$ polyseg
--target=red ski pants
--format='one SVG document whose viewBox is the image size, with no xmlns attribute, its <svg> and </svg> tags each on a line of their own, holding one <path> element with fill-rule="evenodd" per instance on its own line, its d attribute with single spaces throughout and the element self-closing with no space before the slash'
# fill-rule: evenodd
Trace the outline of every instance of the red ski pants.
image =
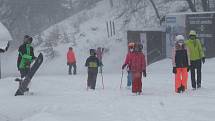
<svg viewBox="0 0 215 121">
<path fill-rule="evenodd" d="M 142 73 L 140 72 L 132 72 L 132 91 L 133 93 L 142 92 L 142 83 L 141 79 L 142 77 Z"/>
<path fill-rule="evenodd" d="M 178 68 L 176 69 L 175 80 L 175 92 L 177 92 L 178 88 L 181 87 L 182 84 L 185 88 L 186 89 L 187 89 L 187 85 L 188 75 L 187 68 Z"/>
</svg>

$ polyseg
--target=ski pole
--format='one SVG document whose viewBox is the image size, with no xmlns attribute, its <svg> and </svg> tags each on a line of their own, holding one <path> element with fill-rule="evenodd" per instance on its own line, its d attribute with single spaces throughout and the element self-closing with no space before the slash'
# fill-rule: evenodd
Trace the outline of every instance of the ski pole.
<svg viewBox="0 0 215 121">
<path fill-rule="evenodd" d="M 122 88 L 122 84 L 123 76 L 123 71 L 122 69 L 121 79 L 120 86 L 120 90 Z"/>
<path fill-rule="evenodd" d="M 104 89 L 103 74 L 102 74 L 102 70 L 101 70 L 101 77 L 102 77 L 102 88 Z M 102 68 L 101 68 L 102 69 Z"/>
</svg>

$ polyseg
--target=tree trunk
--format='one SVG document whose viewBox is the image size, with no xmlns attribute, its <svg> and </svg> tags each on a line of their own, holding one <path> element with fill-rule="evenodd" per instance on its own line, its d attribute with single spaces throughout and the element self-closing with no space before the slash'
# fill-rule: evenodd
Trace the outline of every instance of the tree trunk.
<svg viewBox="0 0 215 121">
<path fill-rule="evenodd" d="M 196 10 L 195 6 L 192 1 L 193 0 L 187 0 L 189 6 L 192 12 L 196 12 Z M 204 1 L 205 0 L 203 0 L 203 1 Z"/>
<path fill-rule="evenodd" d="M 113 0 L 109 0 L 111 8 L 112 6 L 113 8 Z"/>
<path fill-rule="evenodd" d="M 205 11 L 209 11 L 209 9 L 208 0 L 201 0 L 203 9 Z"/>
<path fill-rule="evenodd" d="M 159 14 L 158 9 L 157 9 L 155 4 L 153 0 L 150 0 L 151 3 L 155 11 L 156 15 L 159 20 L 160 22 L 161 20 L 161 18 Z"/>
</svg>

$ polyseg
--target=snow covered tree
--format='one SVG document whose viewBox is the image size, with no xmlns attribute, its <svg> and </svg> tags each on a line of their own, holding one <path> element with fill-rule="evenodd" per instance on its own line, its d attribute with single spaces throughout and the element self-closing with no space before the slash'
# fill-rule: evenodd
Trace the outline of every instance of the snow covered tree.
<svg viewBox="0 0 215 121">
<path fill-rule="evenodd" d="M 47 41 L 53 46 L 57 46 L 57 45 L 60 40 L 61 34 L 60 33 L 59 26 L 55 26 L 49 34 L 46 41 Z"/>
<path fill-rule="evenodd" d="M 190 8 L 192 12 L 196 12 L 195 4 L 191 1 L 193 0 L 185 0 L 187 1 Z M 195 1 L 196 0 L 194 0 L 194 1 Z"/>
<path fill-rule="evenodd" d="M 64 32 L 62 37 L 62 41 L 60 42 L 65 43 L 69 43 L 70 41 L 70 39 L 67 33 L 65 32 Z"/>
</svg>

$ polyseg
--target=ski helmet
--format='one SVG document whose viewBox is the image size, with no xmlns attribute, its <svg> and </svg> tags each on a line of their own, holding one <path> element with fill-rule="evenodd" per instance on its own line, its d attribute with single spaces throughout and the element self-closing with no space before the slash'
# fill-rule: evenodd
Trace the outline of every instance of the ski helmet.
<svg viewBox="0 0 215 121">
<path fill-rule="evenodd" d="M 134 48 L 135 44 L 134 42 L 130 42 L 128 45 L 128 48 Z"/>
<path fill-rule="evenodd" d="M 90 55 L 96 55 L 96 50 L 94 49 L 90 49 Z"/>
<path fill-rule="evenodd" d="M 137 43 L 138 49 L 138 50 L 140 53 L 143 49 L 143 46 L 140 42 L 138 45 Z"/>
<path fill-rule="evenodd" d="M 191 36 L 197 36 L 197 35 L 196 31 L 192 30 L 191 30 L 189 34 Z"/>
</svg>

